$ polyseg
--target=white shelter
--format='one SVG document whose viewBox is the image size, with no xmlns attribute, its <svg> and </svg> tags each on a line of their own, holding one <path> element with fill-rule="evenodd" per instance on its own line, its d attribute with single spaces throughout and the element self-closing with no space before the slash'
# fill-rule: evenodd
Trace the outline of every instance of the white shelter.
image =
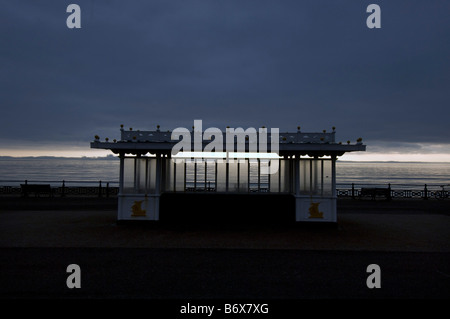
<svg viewBox="0 0 450 319">
<path fill-rule="evenodd" d="M 245 141 L 245 151 L 227 148 L 225 135 L 222 139 L 225 152 L 209 152 L 179 153 L 173 157 L 172 150 L 179 140 L 171 140 L 172 132 L 153 131 L 125 130 L 121 127 L 121 140 L 101 141 L 97 135 L 95 141 L 91 143 L 91 148 L 108 149 L 120 157 L 120 187 L 118 197 L 118 221 L 127 220 L 147 220 L 156 221 L 160 220 L 160 198 L 163 193 L 183 194 L 204 192 L 222 194 L 243 194 L 254 195 L 289 194 L 295 198 L 295 222 L 337 222 L 336 195 L 336 159 L 346 152 L 357 151 L 365 151 L 366 147 L 359 139 L 355 144 L 335 143 L 335 129 L 331 132 L 314 133 L 297 131 L 292 133 L 267 134 L 264 138 L 269 143 L 264 153 L 259 152 L 260 146 L 254 151 L 249 145 L 248 136 Z M 278 141 L 277 154 L 271 153 L 274 143 Z M 209 144 L 210 140 L 202 140 L 202 149 Z M 259 130 L 258 139 L 263 138 Z M 191 141 L 193 146 L 194 135 Z"/>
</svg>

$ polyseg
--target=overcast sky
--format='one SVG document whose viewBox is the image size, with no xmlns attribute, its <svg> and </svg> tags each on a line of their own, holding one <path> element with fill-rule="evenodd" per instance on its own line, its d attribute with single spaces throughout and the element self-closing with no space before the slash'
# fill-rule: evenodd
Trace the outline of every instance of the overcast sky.
<svg viewBox="0 0 450 319">
<path fill-rule="evenodd" d="M 155 129 L 158 123 L 163 130 L 192 126 L 194 119 L 203 119 L 203 127 L 275 127 L 283 131 L 295 131 L 299 124 L 304 131 L 320 131 L 336 126 L 338 141 L 355 140 L 362 136 L 369 152 L 441 153 L 450 155 L 450 18 L 450 1 L 309 0 L 213 0 L 109 1 L 105 0 L 37 1 L 0 1 L 0 108 L 0 155 L 24 154 L 26 150 L 78 149 L 89 154 L 89 144 L 97 133 L 100 137 L 119 138 L 120 124 L 142 130 Z M 68 29 L 66 8 L 71 2 L 81 6 L 81 29 Z M 373 2 L 381 7 L 381 29 L 368 29 L 366 8 Z"/>
</svg>

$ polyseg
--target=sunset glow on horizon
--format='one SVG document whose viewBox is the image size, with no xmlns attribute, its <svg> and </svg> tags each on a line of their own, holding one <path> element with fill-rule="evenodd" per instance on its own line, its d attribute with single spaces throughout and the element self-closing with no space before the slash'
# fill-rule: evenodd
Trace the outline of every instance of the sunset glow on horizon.
<svg viewBox="0 0 450 319">
<path fill-rule="evenodd" d="M 338 158 L 339 161 L 364 161 L 369 162 L 373 161 L 380 162 L 388 161 L 405 162 L 450 162 L 450 154 L 442 153 L 432 153 L 428 154 L 420 153 L 397 153 L 369 152 L 349 152 Z M 66 149 L 57 148 L 51 149 L 47 148 L 43 149 L 38 148 L 34 149 L 0 149 L 0 156 L 18 157 L 40 157 L 44 156 L 48 157 L 87 158 L 105 157 L 109 155 L 118 156 L 107 150 L 93 149 L 77 147 Z"/>
</svg>

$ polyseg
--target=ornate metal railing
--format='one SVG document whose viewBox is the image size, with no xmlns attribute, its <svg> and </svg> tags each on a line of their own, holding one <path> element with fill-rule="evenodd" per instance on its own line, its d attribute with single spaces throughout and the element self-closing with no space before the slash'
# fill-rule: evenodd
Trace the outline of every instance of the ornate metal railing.
<svg viewBox="0 0 450 319">
<path fill-rule="evenodd" d="M 48 196 L 63 197 L 68 196 L 75 197 L 79 196 L 98 197 L 113 197 L 118 195 L 119 191 L 119 183 L 116 181 L 53 181 L 28 180 L 23 181 L 19 180 L 0 180 L 0 196 L 4 195 L 21 196 L 39 196 L 43 197 Z M 342 184 L 338 183 L 336 189 L 336 194 L 338 198 L 364 199 L 372 194 L 372 198 L 383 196 L 392 199 L 398 198 L 403 199 L 450 199 L 450 192 L 446 188 L 450 188 L 450 184 L 442 185 L 407 185 L 385 184 Z M 34 185 L 49 186 L 50 192 L 43 191 L 32 191 L 28 194 L 24 193 L 24 189 L 23 185 Z M 375 192 L 376 190 L 384 190 L 381 192 Z M 369 192 L 374 189 L 374 192 Z"/>
<path fill-rule="evenodd" d="M 364 197 L 372 195 L 372 199 L 377 196 L 376 190 L 387 190 L 384 192 L 390 199 L 394 198 L 413 199 L 449 199 L 450 194 L 446 187 L 450 188 L 450 184 L 440 185 L 428 185 L 426 184 L 422 185 L 386 184 L 357 184 L 353 183 L 351 184 L 337 184 L 336 194 L 338 198 L 345 198 L 360 199 Z M 378 192 L 378 194 L 383 194 L 382 192 Z"/>
<path fill-rule="evenodd" d="M 26 196 L 53 197 L 51 196 L 60 197 L 70 196 L 77 197 L 75 196 L 110 197 L 117 196 L 119 189 L 118 182 L 114 181 L 76 181 L 34 180 L 27 180 L 23 181 L 17 180 L 0 180 L 0 195 Z"/>
</svg>

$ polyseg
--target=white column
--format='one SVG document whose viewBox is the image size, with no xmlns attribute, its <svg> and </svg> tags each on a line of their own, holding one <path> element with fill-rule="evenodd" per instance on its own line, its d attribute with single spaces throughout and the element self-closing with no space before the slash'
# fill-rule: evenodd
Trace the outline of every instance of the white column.
<svg viewBox="0 0 450 319">
<path fill-rule="evenodd" d="M 119 193 L 120 195 L 123 194 L 124 184 L 124 160 L 125 154 L 121 153 L 119 156 L 120 162 L 119 183 Z"/>
<path fill-rule="evenodd" d="M 260 160 L 258 157 L 257 162 L 257 167 L 258 177 L 257 181 L 258 185 L 258 192 L 260 192 L 260 176 L 261 178 L 260 174 L 261 170 Z"/>
<path fill-rule="evenodd" d="M 155 190 L 155 194 L 160 194 L 161 176 L 161 154 L 156 154 L 156 169 Z"/>
<path fill-rule="evenodd" d="M 295 155 L 294 164 L 294 169 L 295 187 L 295 195 L 298 196 L 300 195 L 300 181 L 299 156 L 297 155 Z"/>
<path fill-rule="evenodd" d="M 320 177 L 321 175 L 320 191 L 321 189 L 320 196 L 323 197 L 324 180 L 324 160 L 322 159 L 320 159 L 320 163 L 321 167 L 320 172 L 321 170 Z"/>
<path fill-rule="evenodd" d="M 336 162 L 337 158 L 336 155 L 332 155 L 331 159 L 332 161 L 332 197 L 335 198 L 336 196 Z"/>
<path fill-rule="evenodd" d="M 317 196 L 318 194 L 318 169 L 319 159 L 316 155 L 313 160 L 313 164 L 314 172 L 313 171 L 314 177 L 314 192 Z"/>
<path fill-rule="evenodd" d="M 226 186 L 225 188 L 227 193 L 229 189 L 229 162 L 228 151 L 226 154 L 226 165 L 225 163 L 226 167 L 225 175 L 226 181 Z"/>
<path fill-rule="evenodd" d="M 155 191 L 155 196 L 152 196 L 153 205 L 154 213 L 154 220 L 159 220 L 159 198 L 161 190 L 160 188 L 161 186 L 161 168 L 162 170 L 161 163 L 162 161 L 161 154 L 156 154 L 156 170 Z"/>
</svg>

